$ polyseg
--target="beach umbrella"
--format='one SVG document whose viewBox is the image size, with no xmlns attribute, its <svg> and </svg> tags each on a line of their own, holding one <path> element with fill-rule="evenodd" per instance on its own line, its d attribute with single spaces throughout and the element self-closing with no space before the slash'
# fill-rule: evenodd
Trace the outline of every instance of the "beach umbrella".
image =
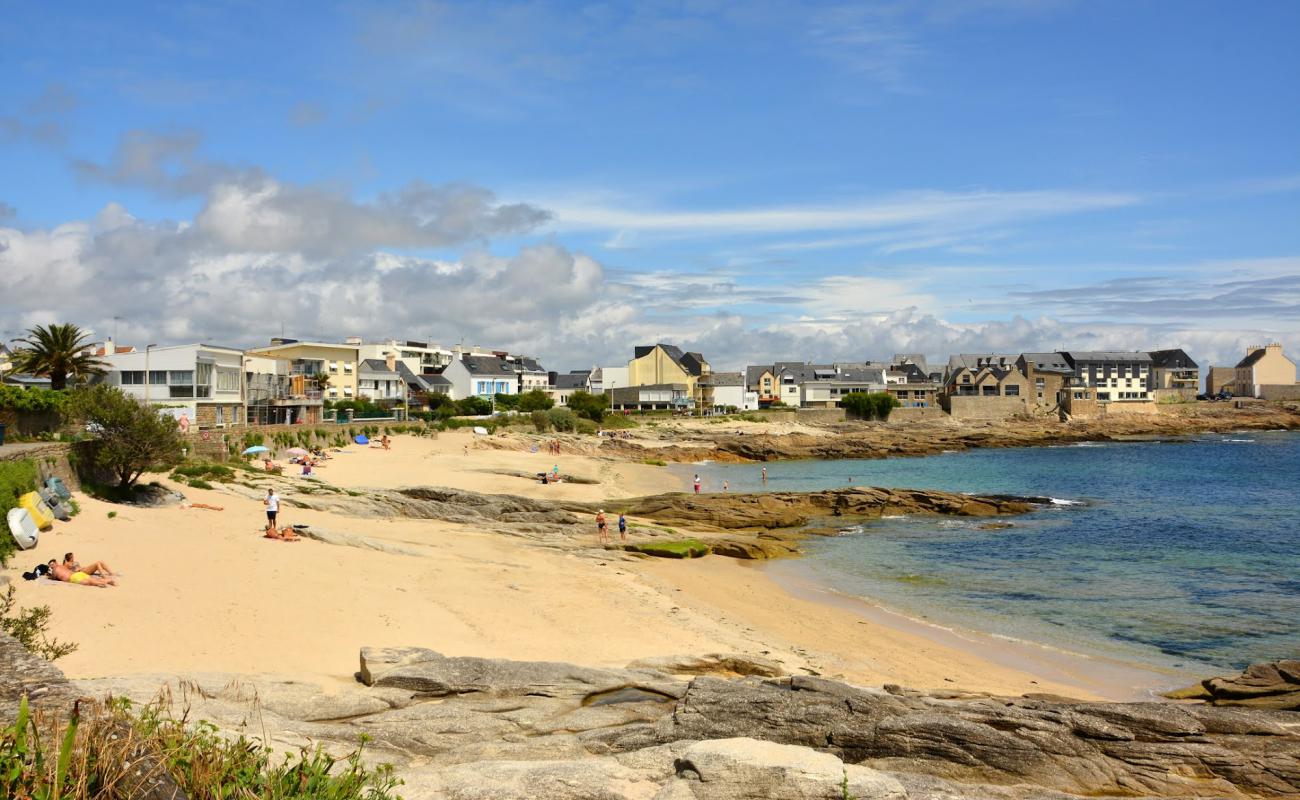
<svg viewBox="0 0 1300 800">
<path fill-rule="evenodd" d="M 299 447 L 295 447 L 290 449 L 286 451 L 288 454 L 301 456 L 303 455 L 307 455 L 308 451 L 304 449 Z"/>
<path fill-rule="evenodd" d="M 249 455 L 266 452 L 269 452 L 270 448 L 259 445 L 246 448 L 242 453 L 244 455 Z"/>
<path fill-rule="evenodd" d="M 356 436 L 354 440 L 356 444 L 365 445 L 369 444 L 368 436 L 361 434 Z"/>
</svg>

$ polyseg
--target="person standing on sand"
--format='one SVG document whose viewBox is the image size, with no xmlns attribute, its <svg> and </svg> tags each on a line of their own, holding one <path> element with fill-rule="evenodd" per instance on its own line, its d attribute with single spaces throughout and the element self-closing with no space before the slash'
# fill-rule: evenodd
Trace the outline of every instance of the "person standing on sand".
<svg viewBox="0 0 1300 800">
<path fill-rule="evenodd" d="M 701 479 L 698 473 L 696 473 L 693 480 L 694 492 L 695 494 L 699 494 L 701 490 Z"/>
<path fill-rule="evenodd" d="M 623 516 L 623 512 L 621 510 L 618 514 L 618 538 L 622 541 L 627 542 L 627 517 Z"/>
<path fill-rule="evenodd" d="M 273 487 L 268 487 L 266 496 L 263 501 L 266 508 L 267 526 L 267 530 L 274 530 L 276 525 L 276 520 L 278 512 L 278 507 L 280 500 Z"/>
<path fill-rule="evenodd" d="M 608 543 L 609 539 L 607 531 L 607 522 L 605 514 L 602 508 L 598 513 L 596 517 L 596 523 L 598 531 L 598 538 L 601 543 Z"/>
</svg>

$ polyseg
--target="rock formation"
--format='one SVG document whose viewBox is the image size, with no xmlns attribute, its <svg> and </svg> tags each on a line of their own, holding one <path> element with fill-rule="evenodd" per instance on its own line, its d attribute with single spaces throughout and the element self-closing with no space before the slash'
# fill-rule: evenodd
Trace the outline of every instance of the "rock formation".
<svg viewBox="0 0 1300 800">
<path fill-rule="evenodd" d="M 1209 678 L 1194 686 L 1168 693 L 1167 697 L 1174 699 L 1188 699 L 1203 700 L 1212 705 L 1225 706 L 1240 706 L 1258 708 L 1300 711 L 1300 660 L 1285 660 L 1276 662 L 1252 665 L 1239 675 Z"/>
<path fill-rule="evenodd" d="M 565 664 L 454 657 L 419 648 L 364 649 L 356 688 L 330 693 L 297 681 L 200 676 L 170 681 L 172 693 L 197 716 L 254 737 L 265 731 L 282 747 L 317 742 L 340 752 L 353 749 L 361 733 L 371 736 L 370 759 L 395 763 L 407 798 L 494 800 L 716 800 L 814 798 L 1066 798 L 1088 796 L 1171 797 L 1300 797 L 1300 721 L 1293 712 L 1169 703 L 1086 703 L 1046 697 L 932 696 L 901 689 L 869 689 L 813 677 L 780 675 L 780 666 L 759 658 L 730 654 L 642 660 L 622 669 L 596 669 Z M 116 692 L 146 701 L 167 678 L 137 677 L 78 682 L 82 693 Z"/>
</svg>

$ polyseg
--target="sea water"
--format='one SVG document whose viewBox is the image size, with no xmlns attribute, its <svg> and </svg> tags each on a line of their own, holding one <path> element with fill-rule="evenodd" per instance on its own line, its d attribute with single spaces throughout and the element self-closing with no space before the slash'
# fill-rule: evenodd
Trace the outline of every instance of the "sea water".
<svg viewBox="0 0 1300 800">
<path fill-rule="evenodd" d="M 704 491 L 720 491 L 725 480 L 731 491 L 808 490 L 856 485 L 1044 496 L 1057 501 L 1026 516 L 997 518 L 1013 527 L 991 530 L 988 519 L 918 517 L 888 518 L 844 528 L 840 536 L 809 539 L 804 560 L 775 565 L 777 570 L 796 570 L 837 591 L 870 599 L 902 613 L 935 623 L 1185 670 L 1239 668 L 1256 661 L 1300 657 L 1300 432 L 1254 432 L 1202 436 L 1174 442 L 1091 443 L 1051 447 L 977 450 L 915 458 L 768 462 L 768 482 L 762 483 L 759 464 L 700 464 L 685 467 L 701 474 Z"/>
</svg>

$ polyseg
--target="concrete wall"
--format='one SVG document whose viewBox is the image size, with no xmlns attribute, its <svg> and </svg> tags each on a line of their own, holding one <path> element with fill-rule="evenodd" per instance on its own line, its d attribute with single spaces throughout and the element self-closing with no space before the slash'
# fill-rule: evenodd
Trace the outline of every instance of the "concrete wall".
<svg viewBox="0 0 1300 800">
<path fill-rule="evenodd" d="M 1156 415 L 1162 413 L 1155 402 L 1117 402 L 1102 403 L 1106 416 L 1141 415 Z"/>
<path fill-rule="evenodd" d="M 807 409 L 799 409 L 796 414 L 796 421 L 801 422 L 817 422 L 821 423 L 830 422 L 843 422 L 846 418 L 846 410 L 842 408 L 811 408 Z"/>
<path fill-rule="evenodd" d="M 1289 400 L 1300 400 L 1300 384 L 1264 384 L 1259 387 L 1259 398 L 1272 401 Z"/>
<path fill-rule="evenodd" d="M 929 407 L 899 407 L 892 410 L 888 419 L 888 424 L 908 424 L 924 420 L 943 419 L 948 417 L 947 412 L 937 406 Z"/>
<path fill-rule="evenodd" d="M 1029 413 L 1027 403 L 1033 400 L 1032 396 L 1010 397 L 951 396 L 946 399 L 948 411 L 953 419 L 1004 419 Z"/>
</svg>

